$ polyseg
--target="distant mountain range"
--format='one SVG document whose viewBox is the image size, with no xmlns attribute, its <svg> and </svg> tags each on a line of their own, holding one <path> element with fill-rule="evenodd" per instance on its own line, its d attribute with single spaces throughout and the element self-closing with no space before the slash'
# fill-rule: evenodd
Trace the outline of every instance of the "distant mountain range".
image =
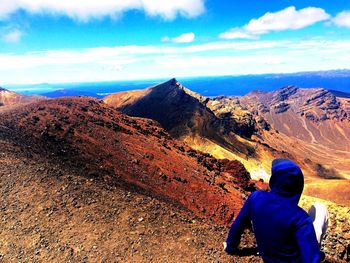
<svg viewBox="0 0 350 263">
<path fill-rule="evenodd" d="M 318 87 L 341 92 L 350 92 L 350 70 L 332 70 L 328 71 L 304 72 L 285 74 L 272 74 L 254 75 L 232 76 L 202 77 L 182 78 L 178 78 L 181 83 L 187 87 L 191 87 L 192 91 L 199 93 L 208 97 L 223 95 L 229 96 L 233 95 L 238 96 L 242 96 L 254 90 L 272 91 L 284 86 L 292 85 L 304 88 L 313 88 Z M 167 80 L 165 79 L 156 79 L 154 80 L 124 81 L 116 81 L 88 83 L 47 84 L 49 83 L 34 85 L 14 85 L 6 86 L 6 88 L 28 95 L 35 94 L 44 94 L 49 93 L 47 97 L 58 97 L 64 89 L 67 95 L 87 95 L 99 98 L 108 94 L 116 92 L 142 89 L 145 87 L 152 86 Z"/>
<path fill-rule="evenodd" d="M 306 72 L 283 74 L 272 74 L 252 75 L 234 76 L 212 77 L 205 77 L 184 79 L 180 78 L 179 79 L 183 85 L 190 87 L 194 91 L 206 96 L 218 96 L 222 95 L 229 96 L 242 96 L 254 90 L 273 91 L 284 86 L 293 85 L 302 88 L 327 88 L 325 89 L 346 92 L 350 92 L 350 70 L 332 70 L 330 71 Z"/>
<path fill-rule="evenodd" d="M 99 99 L 104 97 L 103 95 L 90 92 L 76 90 L 70 89 L 72 90 L 66 89 L 59 89 L 61 90 L 50 91 L 52 92 L 43 93 L 40 95 L 50 98 L 68 97 L 79 96 L 87 96 L 92 97 L 99 98 Z"/>
</svg>

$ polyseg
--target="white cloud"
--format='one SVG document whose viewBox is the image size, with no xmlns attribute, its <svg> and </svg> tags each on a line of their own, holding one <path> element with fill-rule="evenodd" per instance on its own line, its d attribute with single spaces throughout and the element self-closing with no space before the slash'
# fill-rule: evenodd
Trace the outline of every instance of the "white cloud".
<svg viewBox="0 0 350 263">
<path fill-rule="evenodd" d="M 261 17 L 257 19 L 253 19 L 245 26 L 245 30 L 251 33 L 258 34 L 263 34 L 267 33 L 271 31 L 281 31 L 291 29 L 295 30 L 307 27 L 321 21 L 327 20 L 331 17 L 322 8 L 308 7 L 297 11 L 295 7 L 292 6 L 285 9 L 275 13 L 267 13 Z"/>
<path fill-rule="evenodd" d="M 219 37 L 219 38 L 224 39 L 256 39 L 257 37 L 258 36 L 249 33 L 241 29 L 237 28 L 233 28 L 228 31 L 220 34 Z"/>
<path fill-rule="evenodd" d="M 100 18 L 108 16 L 113 18 L 125 12 L 132 10 L 143 10 L 148 16 L 159 16 L 165 19 L 170 20 L 175 19 L 177 15 L 179 15 L 190 18 L 200 15 L 205 11 L 204 0 L 178 0 L 174 1 L 154 0 L 57 0 L 0 0 L 0 19 L 5 18 L 19 10 L 23 10 L 32 14 L 40 14 L 44 13 L 52 15 L 62 15 L 67 16 L 73 19 L 86 22 L 92 19 Z"/>
<path fill-rule="evenodd" d="M 291 6 L 280 11 L 273 13 L 268 12 L 259 18 L 250 20 L 250 22 L 241 28 L 233 28 L 228 31 L 221 34 L 220 35 L 221 38 L 231 39 L 238 38 L 247 38 L 247 39 L 274 31 L 295 30 L 304 28 L 312 25 L 318 22 L 323 21 L 330 19 L 330 15 L 326 13 L 325 9 L 313 7 L 309 7 L 298 10 L 293 6 Z"/>
<path fill-rule="evenodd" d="M 180 35 L 180 36 L 172 38 L 168 37 L 167 36 L 162 38 L 162 42 L 166 42 L 181 43 L 190 43 L 194 41 L 195 39 L 195 34 L 191 32 L 192 33 L 185 33 Z"/>
<path fill-rule="evenodd" d="M 350 28 L 350 11 L 344 11 L 340 13 L 336 15 L 337 16 L 333 18 L 332 22 L 336 25 L 338 26 Z"/>
<path fill-rule="evenodd" d="M 3 38 L 5 42 L 12 43 L 16 43 L 20 41 L 22 36 L 23 35 L 21 31 L 17 29 L 14 30 L 9 32 L 5 34 Z"/>
<path fill-rule="evenodd" d="M 0 54 L 0 84 L 19 83 L 17 84 L 44 83 L 85 82 L 136 79 L 148 79 L 194 76 L 236 75 L 241 74 L 284 73 L 302 71 L 323 70 L 343 68 L 349 68 L 350 41 L 346 40 L 330 41 L 315 39 L 294 41 L 290 40 L 241 42 L 216 42 L 198 45 L 163 47 L 165 46 L 127 46 L 103 47 L 75 50 L 57 50 L 38 52 L 31 52 L 23 54 Z"/>
</svg>

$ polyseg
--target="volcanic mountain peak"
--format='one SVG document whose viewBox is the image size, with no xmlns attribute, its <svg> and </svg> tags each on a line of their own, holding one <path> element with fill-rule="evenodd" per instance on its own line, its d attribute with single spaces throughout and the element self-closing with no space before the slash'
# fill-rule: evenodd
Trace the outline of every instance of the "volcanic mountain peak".
<svg viewBox="0 0 350 263">
<path fill-rule="evenodd" d="M 309 95 L 306 99 L 304 104 L 305 106 L 312 105 L 318 108 L 325 110 L 335 110 L 340 108 L 340 103 L 335 95 L 329 91 L 325 89 L 319 89 L 315 90 L 315 92 Z"/>
<path fill-rule="evenodd" d="M 174 136 L 179 137 L 194 132 L 205 133 L 208 131 L 207 126 L 213 125 L 216 119 L 214 115 L 203 103 L 204 99 L 201 100 L 201 97 L 195 93 L 190 91 L 183 86 L 174 78 L 164 83 L 141 90 L 122 92 L 116 93 L 108 96 L 103 100 L 108 104 L 131 116 L 149 118 L 157 121 L 167 130 L 171 132 Z"/>
<path fill-rule="evenodd" d="M 174 78 L 171 79 L 167 81 L 150 87 L 144 90 L 153 91 L 155 91 L 164 93 L 168 92 L 179 91 L 179 90 L 184 91 L 185 89 L 185 87 Z"/>
<path fill-rule="evenodd" d="M 181 84 L 175 79 L 177 78 L 173 78 L 169 80 L 154 86 L 153 85 L 153 89 L 155 87 L 167 88 L 170 87 L 168 88 L 173 87 L 179 87 Z"/>
<path fill-rule="evenodd" d="M 256 128 L 255 123 L 264 129 L 268 129 L 268 125 L 264 123 L 262 119 L 257 118 L 251 113 L 247 107 L 241 107 L 238 98 L 221 97 L 229 103 L 223 103 L 218 99 L 210 99 L 195 93 L 187 89 L 175 80 L 170 81 L 139 91 L 133 91 L 116 93 L 106 97 L 104 101 L 108 104 L 120 110 L 127 115 L 139 117 L 149 118 L 157 121 L 169 132 L 175 137 L 182 140 L 195 149 L 208 152 L 219 158 L 229 158 L 247 162 L 249 156 L 253 156 L 255 152 L 254 145 L 249 141 Z"/>
<path fill-rule="evenodd" d="M 160 84 L 151 87 L 145 90 L 147 90 L 152 91 L 161 95 L 167 95 L 164 93 L 167 93 L 175 99 L 176 96 L 181 95 L 187 94 L 193 98 L 197 99 L 200 102 L 204 104 L 208 101 L 208 98 L 199 94 L 188 89 L 179 82 L 174 78 L 170 79 L 170 80 Z"/>
<path fill-rule="evenodd" d="M 173 78 L 167 81 L 150 87 L 145 90 L 157 90 L 165 92 L 169 92 L 175 89 L 182 88 L 180 88 L 180 84 L 178 82 L 175 78 Z"/>
<path fill-rule="evenodd" d="M 320 99 L 331 98 L 335 98 L 335 96 L 328 90 L 324 88 L 301 88 L 294 86 L 287 86 L 282 88 L 281 88 L 271 92 L 267 92 L 271 95 L 269 103 L 271 103 L 270 104 L 282 102 L 284 101 L 289 102 L 293 101 L 298 103 L 299 105 L 300 103 L 304 104 L 314 100 Z"/>
<path fill-rule="evenodd" d="M 314 89 L 300 89 L 300 91 L 293 99 L 288 102 L 290 105 L 294 103 L 297 108 L 295 109 L 303 116 L 304 116 L 311 121 L 318 122 L 323 121 L 329 119 L 335 119 L 341 121 L 350 121 L 350 112 L 347 106 L 347 102 L 337 97 L 330 91 L 326 89 L 322 88 L 316 88 Z"/>
</svg>

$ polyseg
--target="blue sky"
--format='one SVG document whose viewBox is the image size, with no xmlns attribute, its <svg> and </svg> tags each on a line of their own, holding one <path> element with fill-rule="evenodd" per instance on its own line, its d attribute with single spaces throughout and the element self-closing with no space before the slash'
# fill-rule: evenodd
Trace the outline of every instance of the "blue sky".
<svg viewBox="0 0 350 263">
<path fill-rule="evenodd" d="M 273 73 L 350 68 L 350 2 L 344 0 L 298 1 L 278 0 L 225 1 L 203 0 L 69 0 L 54 1 L 46 0 L 0 0 L 0 84 L 17 84 L 81 82 L 200 76 Z"/>
</svg>

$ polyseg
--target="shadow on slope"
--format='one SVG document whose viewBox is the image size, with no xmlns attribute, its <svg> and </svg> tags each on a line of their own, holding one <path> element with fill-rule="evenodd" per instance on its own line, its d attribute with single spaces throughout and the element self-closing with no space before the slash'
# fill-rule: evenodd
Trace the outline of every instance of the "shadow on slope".
<svg viewBox="0 0 350 263">
<path fill-rule="evenodd" d="M 169 81 L 140 91 L 122 92 L 116 93 L 106 97 L 104 101 L 108 104 L 120 110 L 127 115 L 152 119 L 158 122 L 176 138 L 194 137 L 206 139 L 226 149 L 244 156 L 254 154 L 249 147 L 237 139 L 231 128 L 227 126 L 225 121 L 218 119 L 215 115 L 205 104 L 206 98 L 187 90 L 179 83 L 174 78 Z"/>
</svg>

